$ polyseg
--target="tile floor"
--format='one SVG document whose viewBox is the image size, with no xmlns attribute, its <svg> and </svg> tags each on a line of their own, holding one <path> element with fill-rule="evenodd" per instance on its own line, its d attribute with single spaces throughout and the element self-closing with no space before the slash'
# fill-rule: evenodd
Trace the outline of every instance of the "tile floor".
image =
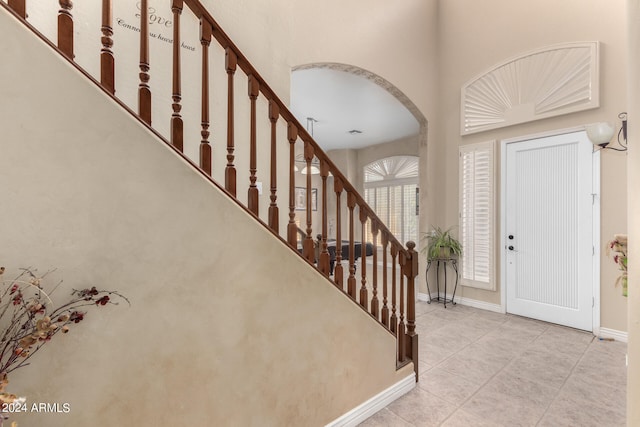
<svg viewBox="0 0 640 427">
<path fill-rule="evenodd" d="M 626 388 L 625 343 L 601 341 L 589 333 L 517 316 L 500 314 L 459 305 L 443 308 L 442 304 L 419 302 L 417 308 L 417 330 L 420 335 L 420 379 L 415 389 L 363 422 L 362 427 L 456 426 L 554 426 L 586 427 L 625 426 Z"/>
</svg>

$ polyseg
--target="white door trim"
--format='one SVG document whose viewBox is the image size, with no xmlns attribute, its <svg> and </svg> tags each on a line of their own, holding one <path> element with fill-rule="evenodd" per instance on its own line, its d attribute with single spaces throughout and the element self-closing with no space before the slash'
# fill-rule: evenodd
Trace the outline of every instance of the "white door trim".
<svg viewBox="0 0 640 427">
<path fill-rule="evenodd" d="M 499 209 L 500 215 L 499 233 L 500 265 L 500 277 L 501 311 L 506 314 L 506 243 L 504 233 L 506 226 L 506 206 L 504 202 L 506 198 L 506 185 L 504 177 L 506 176 L 506 149 L 508 144 L 552 136 L 557 136 L 586 130 L 586 126 L 574 127 L 527 135 L 506 139 L 500 141 L 500 205 Z M 593 289 L 594 301 L 592 315 L 593 333 L 597 335 L 600 330 L 600 247 L 601 243 L 600 232 L 600 164 L 600 151 L 595 149 L 592 157 L 593 167 L 593 184 L 592 191 L 594 195 L 593 212 L 593 244 L 594 251 L 593 274 Z"/>
<path fill-rule="evenodd" d="M 593 315 L 593 332 L 596 336 L 600 336 L 600 270 L 601 248 L 600 222 L 601 204 L 601 154 L 600 150 L 595 150 L 592 157 L 593 165 L 593 185 L 592 189 L 593 197 L 593 230 L 592 234 L 593 238 L 593 255 L 594 259 L 593 266 L 593 294 L 594 298 Z"/>
</svg>

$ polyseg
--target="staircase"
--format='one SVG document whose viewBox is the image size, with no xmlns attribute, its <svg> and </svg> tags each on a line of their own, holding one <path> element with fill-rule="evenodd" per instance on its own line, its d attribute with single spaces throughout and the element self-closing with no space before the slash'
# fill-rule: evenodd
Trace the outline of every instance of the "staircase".
<svg viewBox="0 0 640 427">
<path fill-rule="evenodd" d="M 307 271 L 303 275 L 345 297 L 351 310 L 356 310 L 395 342 L 394 370 L 404 372 L 410 366 L 418 375 L 418 337 L 415 331 L 415 278 L 418 271 L 416 245 L 411 241 L 404 247 L 390 232 L 245 57 L 198 0 L 173 0 L 166 11 L 150 8 L 147 0 L 139 1 L 139 21 L 114 26 L 112 0 L 103 0 L 100 10 L 101 31 L 98 74 L 94 76 L 75 62 L 78 30 L 74 21 L 72 1 L 59 1 L 55 44 L 43 36 L 28 18 L 30 7 L 37 8 L 41 3 L 25 4 L 27 0 L 0 0 L 0 5 L 51 46 L 151 133 L 156 141 L 166 144 L 178 160 L 190 165 L 204 183 L 214 186 L 289 252 L 280 263 L 293 270 L 301 260 Z M 128 58 L 119 59 L 114 43 L 119 30 L 127 34 L 139 33 L 136 73 L 122 79 L 125 83 L 137 80 L 137 98 L 132 101 L 116 80 L 120 63 L 126 68 Z M 171 16 L 171 44 L 160 34 L 151 35 L 150 25 Z M 158 40 L 171 45 L 170 56 L 156 59 L 158 63 L 171 65 L 154 67 L 152 49 Z M 297 173 L 300 155 L 306 168 L 319 163 L 320 179 Z M 170 99 L 154 92 L 154 81 L 170 83 Z M 185 35 L 197 33 L 199 45 L 193 50 Z M 261 197 L 260 179 L 268 179 L 268 197 Z M 237 96 L 237 87 L 244 84 L 248 95 Z M 239 267 L 252 265 L 253 259 L 239 259 Z M 368 231 L 374 237 L 372 242 L 362 242 Z M 335 223 L 335 233 L 329 234 L 329 222 Z M 339 365 L 342 355 L 335 354 L 335 363 Z M 316 186 L 318 200 L 312 200 Z M 277 265 L 272 274 L 281 274 Z M 317 322 L 327 322 L 319 315 Z M 337 418 L 338 412 L 325 421 Z M 297 349 L 292 339 L 291 350 Z M 194 99 L 194 86 L 198 96 Z"/>
</svg>

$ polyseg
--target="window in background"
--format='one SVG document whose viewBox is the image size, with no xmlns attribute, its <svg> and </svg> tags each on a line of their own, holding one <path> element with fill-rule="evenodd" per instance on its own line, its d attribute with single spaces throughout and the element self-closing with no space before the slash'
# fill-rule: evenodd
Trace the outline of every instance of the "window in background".
<svg viewBox="0 0 640 427">
<path fill-rule="evenodd" d="M 418 242 L 418 157 L 412 156 L 395 156 L 378 160 L 364 167 L 364 192 L 365 200 L 396 238 L 403 244 L 410 240 Z M 366 240 L 371 242 L 373 238 L 368 228 Z M 381 244 L 380 239 L 377 244 Z"/>
</svg>

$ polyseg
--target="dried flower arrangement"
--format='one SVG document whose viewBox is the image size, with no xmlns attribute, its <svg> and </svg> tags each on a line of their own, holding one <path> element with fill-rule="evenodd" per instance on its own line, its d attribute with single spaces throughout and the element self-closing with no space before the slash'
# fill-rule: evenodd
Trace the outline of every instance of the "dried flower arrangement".
<svg viewBox="0 0 640 427">
<path fill-rule="evenodd" d="M 612 252 L 614 253 L 613 260 L 614 262 L 622 272 L 615 282 L 616 287 L 618 283 L 622 283 L 622 294 L 626 297 L 628 293 L 627 258 L 627 235 L 621 234 L 615 234 L 613 240 L 608 243 L 607 250 L 607 256 Z"/>
<path fill-rule="evenodd" d="M 115 291 L 98 290 L 94 287 L 72 291 L 70 300 L 55 308 L 50 297 L 61 282 L 48 292 L 44 290 L 42 284 L 44 279 L 53 269 L 38 277 L 36 269 L 24 268 L 13 280 L 4 280 L 5 267 L 0 267 L 0 406 L 0 427 L 6 417 L 4 411 L 7 405 L 22 404 L 25 400 L 5 391 L 8 382 L 8 374 L 17 369 L 29 365 L 30 360 L 44 345 L 61 332 L 66 333 L 75 325 L 83 320 L 89 307 L 100 307 L 112 304 L 117 305 L 121 301 L 129 302 L 127 298 Z"/>
</svg>

